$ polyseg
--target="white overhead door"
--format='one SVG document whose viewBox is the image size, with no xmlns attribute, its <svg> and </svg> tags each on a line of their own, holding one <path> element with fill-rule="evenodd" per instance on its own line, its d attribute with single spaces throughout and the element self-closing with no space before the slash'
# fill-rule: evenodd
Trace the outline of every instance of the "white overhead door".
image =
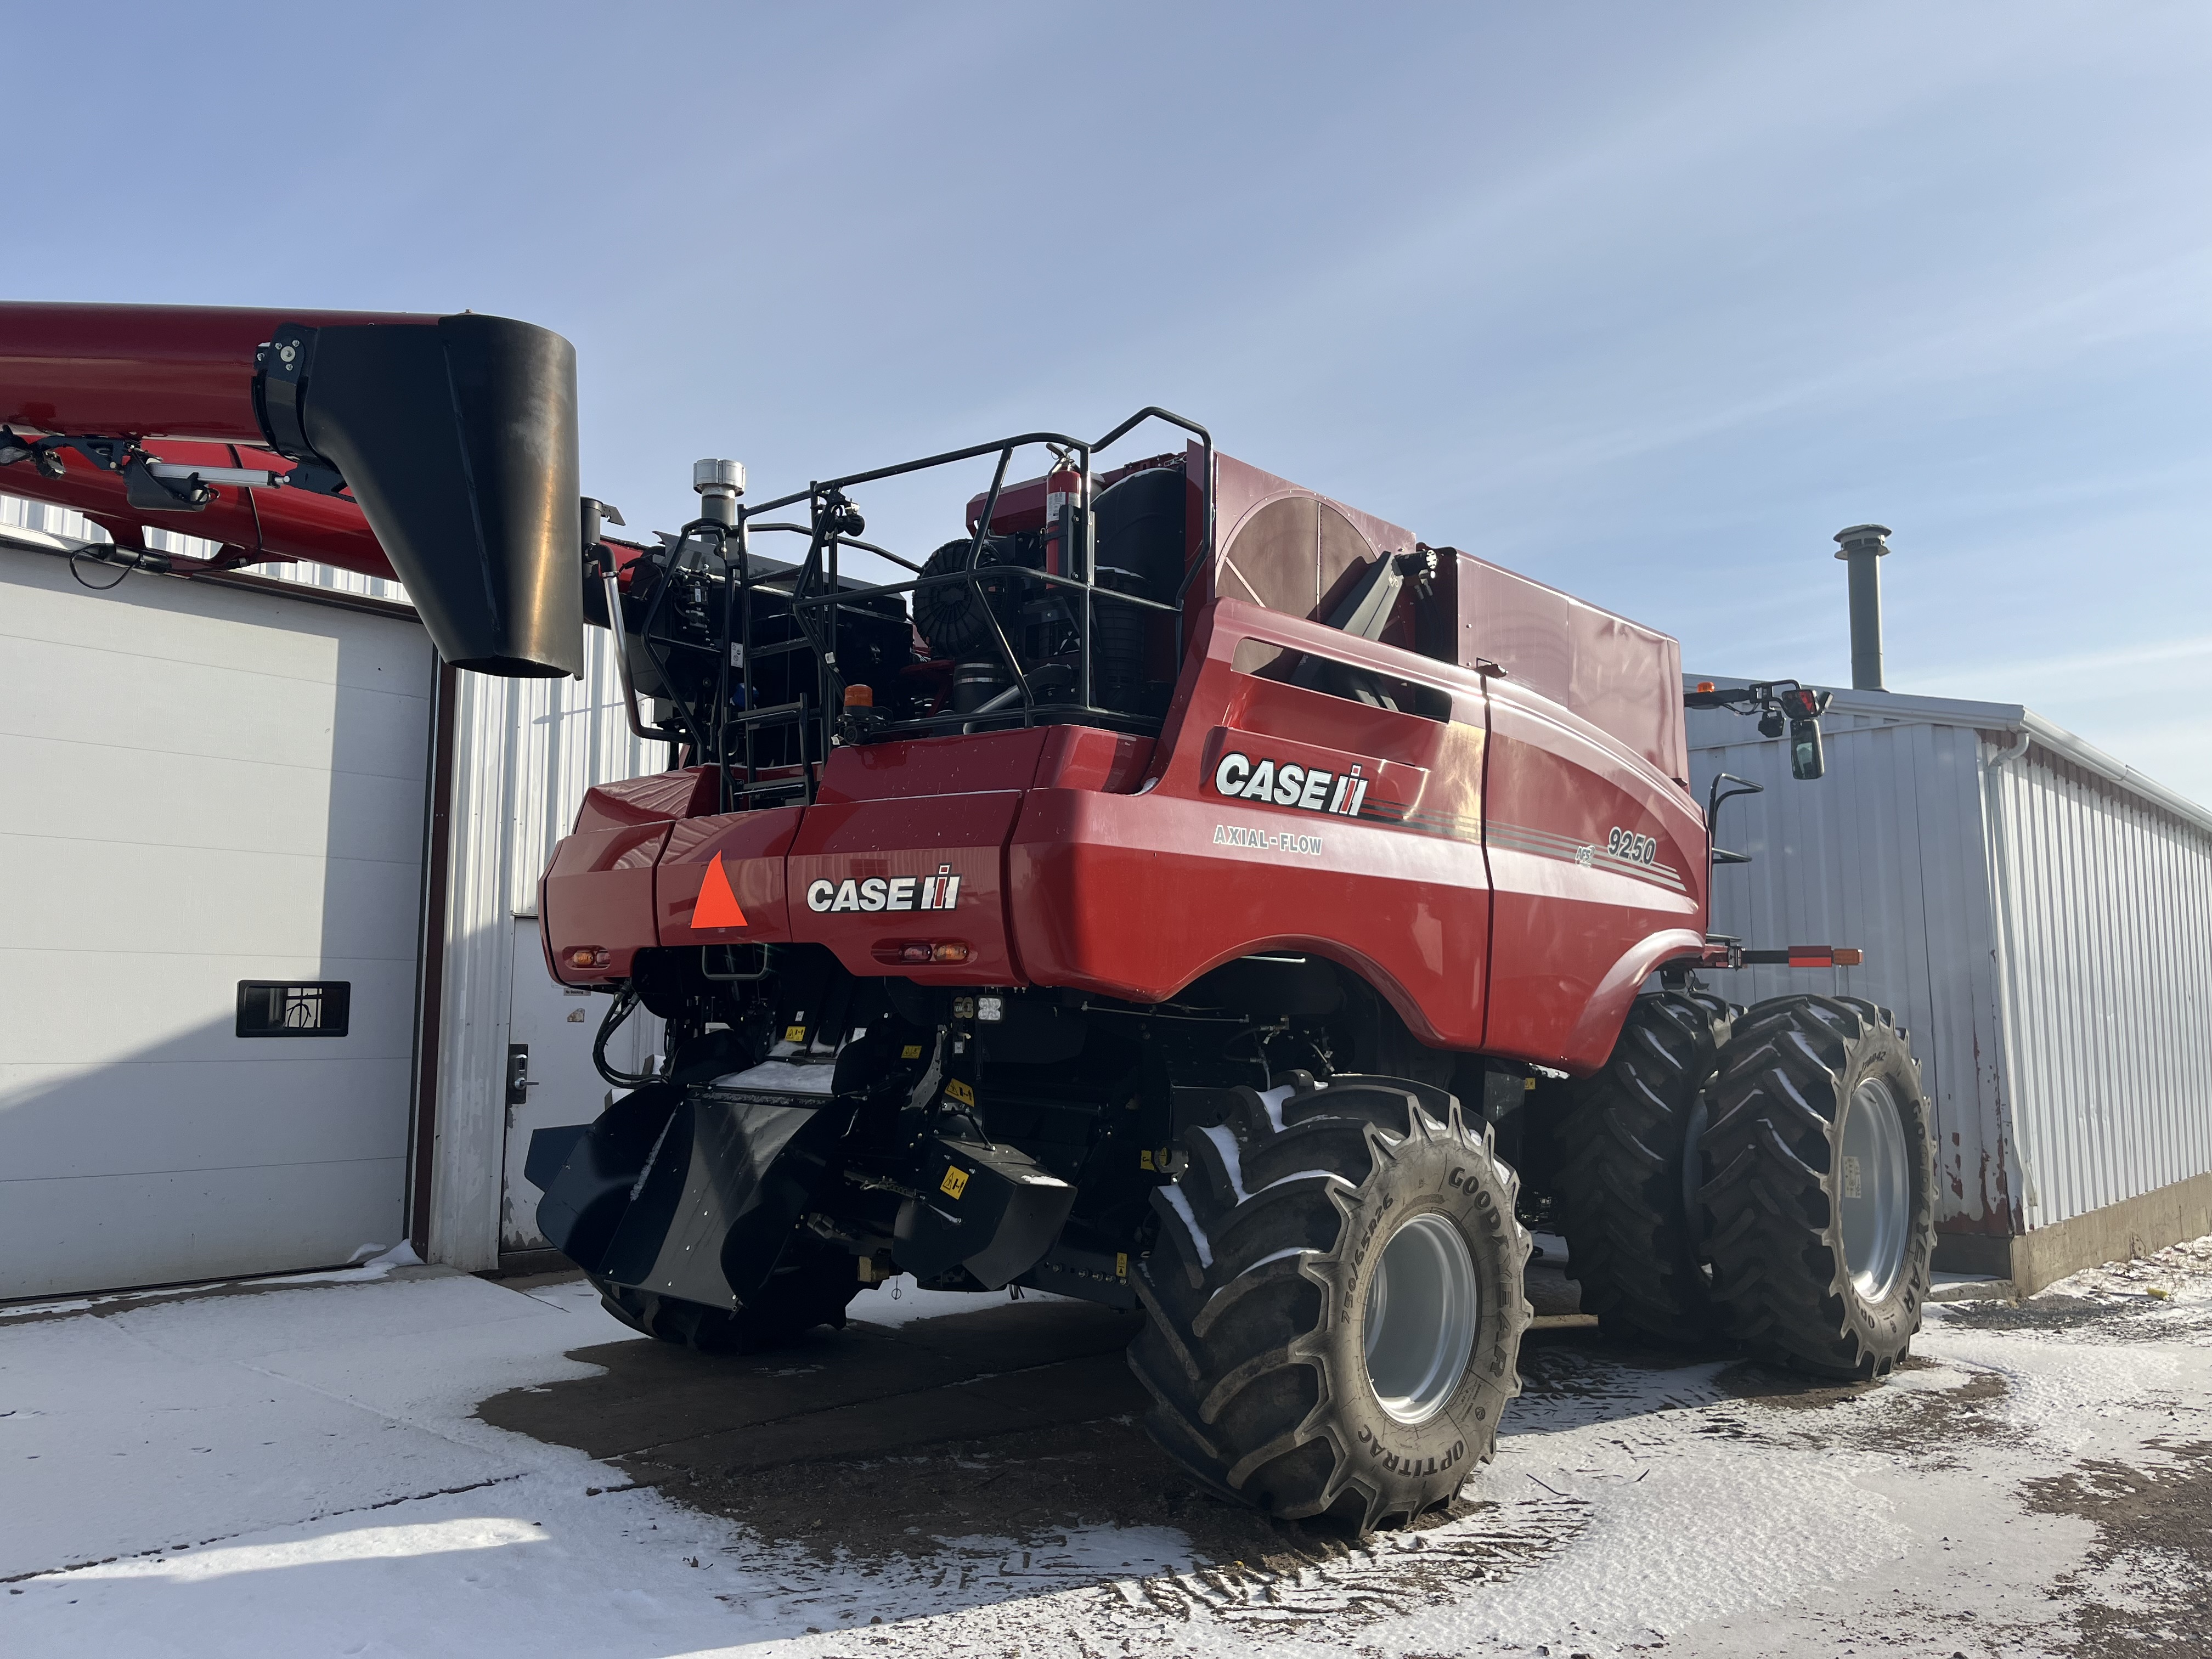
<svg viewBox="0 0 2212 1659">
<path fill-rule="evenodd" d="M 87 592 L 58 558 L 0 550 L 0 1299 L 328 1265 L 402 1237 L 427 753 L 434 662 L 416 623 L 214 585 L 136 574 L 109 593 Z"/>
</svg>

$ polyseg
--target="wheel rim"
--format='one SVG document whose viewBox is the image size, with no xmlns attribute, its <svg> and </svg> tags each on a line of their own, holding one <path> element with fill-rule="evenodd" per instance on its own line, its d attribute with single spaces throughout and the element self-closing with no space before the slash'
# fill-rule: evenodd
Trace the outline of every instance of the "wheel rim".
<svg viewBox="0 0 2212 1659">
<path fill-rule="evenodd" d="M 1471 1252 L 1458 1229 L 1441 1215 L 1429 1213 L 1411 1218 L 1392 1234 L 1382 1251 L 1365 1301 L 1362 1350 L 1370 1387 L 1382 1409 L 1397 1421 L 1415 1425 L 1434 1416 L 1451 1397 L 1469 1364 L 1480 1310 L 1480 1294 Z"/>
<path fill-rule="evenodd" d="M 1838 1200 L 1846 1267 L 1860 1295 L 1879 1302 L 1893 1290 L 1903 1266 L 1911 1216 L 1911 1176 L 1903 1115 L 1888 1085 L 1880 1078 L 1868 1078 L 1856 1086 L 1846 1109 L 1841 1137 L 1842 1164 Z"/>
</svg>

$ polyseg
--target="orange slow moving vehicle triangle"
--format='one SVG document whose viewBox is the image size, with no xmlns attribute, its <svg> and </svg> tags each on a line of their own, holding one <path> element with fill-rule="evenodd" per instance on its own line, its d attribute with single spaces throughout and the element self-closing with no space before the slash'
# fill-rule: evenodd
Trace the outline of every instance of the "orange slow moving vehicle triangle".
<svg viewBox="0 0 2212 1659">
<path fill-rule="evenodd" d="M 695 929 L 748 926 L 745 916 L 733 892 L 718 851 L 707 867 L 690 926 Z"/>
</svg>

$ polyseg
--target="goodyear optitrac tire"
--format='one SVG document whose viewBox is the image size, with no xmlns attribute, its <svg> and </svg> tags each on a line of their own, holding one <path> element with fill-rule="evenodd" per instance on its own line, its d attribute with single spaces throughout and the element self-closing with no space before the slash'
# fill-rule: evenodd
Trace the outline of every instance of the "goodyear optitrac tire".
<svg viewBox="0 0 2212 1659">
<path fill-rule="evenodd" d="M 793 1236 L 767 1285 L 755 1298 L 736 1312 L 614 1284 L 593 1275 L 591 1279 L 607 1311 L 642 1334 L 708 1354 L 750 1353 L 787 1345 L 811 1329 L 825 1325 L 842 1328 L 846 1323 L 846 1307 L 860 1288 L 854 1257 L 802 1231 Z"/>
<path fill-rule="evenodd" d="M 1129 1351 L 1133 1369 L 1154 1397 L 1147 1429 L 1170 1455 L 1216 1492 L 1288 1519 L 1329 1515 L 1364 1529 L 1401 1523 L 1452 1498 L 1470 1472 L 1493 1455 L 1499 1413 L 1518 1391 L 1517 1347 L 1530 1316 L 1522 1285 L 1530 1239 L 1514 1218 L 1516 1177 L 1494 1157 L 1488 1127 L 1468 1121 L 1445 1091 L 1398 1079 L 1341 1075 L 1323 1085 L 1295 1073 L 1291 1085 L 1262 1093 L 1243 1089 L 1226 1124 L 1185 1132 L 1189 1165 L 1174 1186 L 1155 1191 L 1160 1240 L 1133 1275 L 1149 1322 Z"/>
<path fill-rule="evenodd" d="M 1668 990 L 1638 998 L 1603 1071 L 1567 1086 L 1564 1108 L 1552 1130 L 1560 1162 L 1550 1188 L 1569 1249 L 1568 1273 L 1580 1283 L 1582 1311 L 1595 1315 L 1609 1335 L 1692 1343 L 1715 1334 L 1717 1321 L 1699 1255 L 1693 1212 L 1694 1176 L 1685 1154 L 1703 1114 L 1701 1092 L 1729 1035 L 1733 1009 L 1723 1000 L 1705 993 Z"/>
<path fill-rule="evenodd" d="M 1758 1355 L 1820 1376 L 1862 1380 L 1887 1375 L 1908 1352 L 1927 1296 L 1934 1243 L 1935 1146 L 1929 1110 L 1909 1046 L 1886 1010 L 1857 1000 L 1795 995 L 1757 1004 L 1737 1020 L 1708 1091 L 1710 1118 L 1703 1136 L 1704 1205 L 1714 1295 L 1732 1336 Z"/>
</svg>

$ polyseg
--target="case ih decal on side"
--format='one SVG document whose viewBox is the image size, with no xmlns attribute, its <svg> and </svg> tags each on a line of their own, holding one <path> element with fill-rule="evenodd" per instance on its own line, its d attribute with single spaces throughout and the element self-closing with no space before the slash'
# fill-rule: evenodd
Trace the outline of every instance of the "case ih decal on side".
<svg viewBox="0 0 2212 1659">
<path fill-rule="evenodd" d="M 953 872 L 950 865 L 941 865 L 934 875 L 844 879 L 842 883 L 817 878 L 805 890 L 808 908 L 816 913 L 947 910 L 956 908 L 962 877 Z"/>
<path fill-rule="evenodd" d="M 1426 768 L 1265 738 L 1224 726 L 1214 732 L 1206 779 L 1216 793 L 1231 799 L 1351 818 L 1412 831 L 1472 842 L 1481 839 L 1481 818 L 1474 814 L 1422 807 L 1431 775 Z M 1283 754 L 1285 748 L 1299 751 L 1294 759 Z"/>
<path fill-rule="evenodd" d="M 1361 765 L 1356 762 L 1340 772 L 1265 757 L 1254 758 L 1234 750 L 1223 756 L 1212 772 L 1213 788 L 1221 795 L 1316 812 L 1358 817 L 1371 780 L 1363 775 Z"/>
</svg>

